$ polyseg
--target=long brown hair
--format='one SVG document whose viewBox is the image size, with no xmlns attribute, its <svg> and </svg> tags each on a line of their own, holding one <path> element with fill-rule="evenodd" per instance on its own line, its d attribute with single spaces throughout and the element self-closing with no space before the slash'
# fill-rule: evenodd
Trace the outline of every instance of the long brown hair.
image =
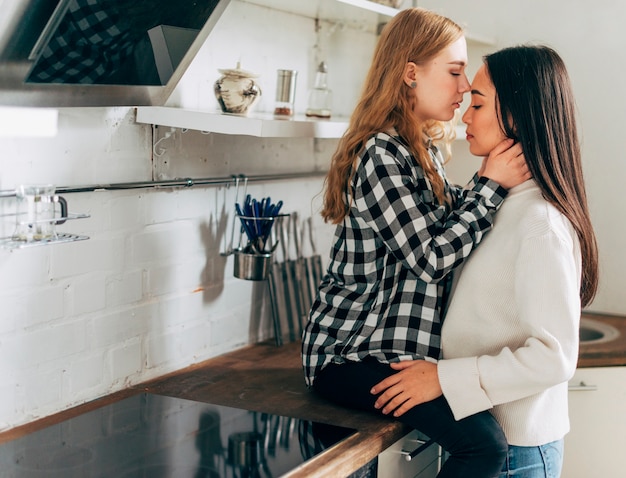
<svg viewBox="0 0 626 478">
<path fill-rule="evenodd" d="M 599 277 L 598 252 L 596 240 L 590 217 L 584 181 L 580 147 L 577 130 L 574 98 L 568 73 L 563 61 L 556 51 L 546 46 L 517 46 L 501 50 L 484 58 L 487 69 L 496 90 L 500 123 L 506 135 L 520 142 L 528 166 L 544 197 L 569 219 L 576 231 L 580 243 L 583 262 L 580 296 L 583 308 L 592 301 L 597 290 Z"/>
<path fill-rule="evenodd" d="M 376 133 L 394 128 L 407 144 L 432 185 L 435 196 L 440 203 L 445 203 L 443 180 L 436 170 L 428 153 L 424 137 L 440 140 L 447 136 L 443 123 L 436 121 L 420 122 L 413 112 L 415 100 L 408 87 L 403 81 L 403 75 L 408 61 L 420 65 L 431 59 L 463 35 L 463 29 L 451 20 L 435 13 L 421 8 L 410 8 L 401 11 L 384 27 L 374 53 L 373 60 L 366 78 L 359 102 L 352 114 L 348 128 L 338 145 L 325 181 L 324 202 L 321 214 L 325 221 L 337 224 L 344 219 L 348 211 L 347 195 L 352 195 L 349 186 L 353 177 L 357 158 L 369 137 Z"/>
</svg>

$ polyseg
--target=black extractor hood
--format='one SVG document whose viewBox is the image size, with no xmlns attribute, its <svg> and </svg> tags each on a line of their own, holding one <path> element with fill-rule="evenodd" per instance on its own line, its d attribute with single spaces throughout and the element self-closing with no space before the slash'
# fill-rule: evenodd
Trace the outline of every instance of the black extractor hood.
<svg viewBox="0 0 626 478">
<path fill-rule="evenodd" d="M 75 106 L 138 106 L 163 105 L 231 0 L 3 0 L 0 16 L 0 106 L 70 107 Z"/>
</svg>

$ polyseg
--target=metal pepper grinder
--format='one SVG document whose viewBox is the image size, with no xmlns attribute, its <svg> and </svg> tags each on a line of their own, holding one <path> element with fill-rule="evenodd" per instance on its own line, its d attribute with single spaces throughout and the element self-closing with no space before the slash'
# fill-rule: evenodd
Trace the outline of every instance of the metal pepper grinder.
<svg viewBox="0 0 626 478">
<path fill-rule="evenodd" d="M 274 115 L 280 117 L 285 117 L 289 118 L 293 116 L 294 112 L 294 105 L 296 88 L 297 70 L 277 70 L 277 77 L 276 98 Z"/>
</svg>

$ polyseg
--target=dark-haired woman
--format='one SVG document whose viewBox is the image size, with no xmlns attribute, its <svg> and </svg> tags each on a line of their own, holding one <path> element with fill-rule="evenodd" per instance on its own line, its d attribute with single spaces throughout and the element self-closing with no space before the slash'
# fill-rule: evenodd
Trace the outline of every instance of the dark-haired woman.
<svg viewBox="0 0 626 478">
<path fill-rule="evenodd" d="M 553 49 L 543 46 L 518 46 L 487 55 L 472 84 L 472 102 L 464 116 L 470 150 L 474 155 L 484 156 L 505 138 L 512 138 L 521 145 L 533 179 L 511 189 L 497 216 L 493 230 L 463 266 L 447 312 L 442 332 L 443 359 L 437 365 L 416 361 L 390 365 L 400 372 L 372 388 L 379 395 L 376 406 L 399 417 L 423 400 L 419 397 L 426 393 L 443 394 L 458 420 L 489 409 L 503 428 L 509 447 L 508 456 L 500 477 L 533 478 L 556 478 L 560 476 L 564 436 L 569 430 L 567 381 L 572 377 L 577 363 L 579 340 L 578 331 L 581 308 L 589 304 L 595 295 L 598 279 L 598 252 L 588 209 L 575 116 L 575 105 L 569 78 L 562 59 Z"/>
</svg>

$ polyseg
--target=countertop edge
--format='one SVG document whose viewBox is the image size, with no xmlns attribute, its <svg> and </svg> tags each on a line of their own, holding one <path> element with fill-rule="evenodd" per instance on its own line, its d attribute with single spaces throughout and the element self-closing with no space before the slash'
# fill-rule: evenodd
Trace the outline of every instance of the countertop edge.
<svg viewBox="0 0 626 478">
<path fill-rule="evenodd" d="M 588 312 L 586 311 L 581 314 L 581 318 L 590 319 L 615 327 L 621 334 L 614 340 L 608 342 L 598 343 L 581 343 L 579 350 L 578 368 L 617 366 L 626 366 L 626 317 L 600 313 Z"/>
</svg>

